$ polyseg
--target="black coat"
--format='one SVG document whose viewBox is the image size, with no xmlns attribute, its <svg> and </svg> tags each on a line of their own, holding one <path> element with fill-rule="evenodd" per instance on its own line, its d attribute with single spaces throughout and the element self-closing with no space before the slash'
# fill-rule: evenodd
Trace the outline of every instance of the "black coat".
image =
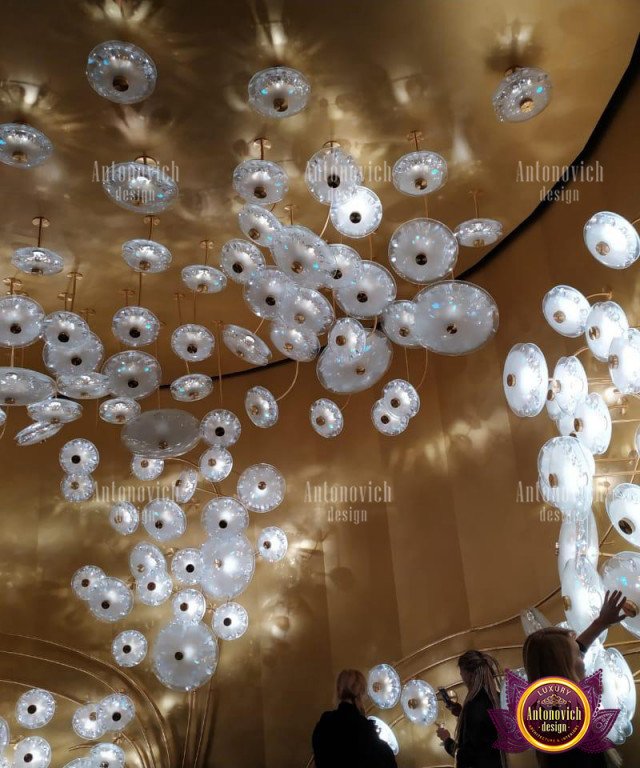
<svg viewBox="0 0 640 768">
<path fill-rule="evenodd" d="M 374 723 L 361 714 L 355 706 L 347 702 L 341 702 L 337 709 L 323 713 L 313 732 L 312 742 L 316 768 L 397 768 L 396 760 L 390 747 L 379 738 Z"/>
<path fill-rule="evenodd" d="M 493 706 L 487 693 L 482 689 L 473 699 L 465 703 L 461 716 L 461 721 L 457 744 L 450 738 L 445 743 L 445 749 L 451 754 L 456 756 L 456 764 L 458 768 L 502 768 L 500 752 L 492 746 L 497 738 L 497 732 L 488 712 Z"/>
</svg>

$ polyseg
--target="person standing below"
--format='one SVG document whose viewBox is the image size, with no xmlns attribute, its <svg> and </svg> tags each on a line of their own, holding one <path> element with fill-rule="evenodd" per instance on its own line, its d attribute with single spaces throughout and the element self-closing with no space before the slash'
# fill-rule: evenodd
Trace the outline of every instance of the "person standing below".
<svg viewBox="0 0 640 768">
<path fill-rule="evenodd" d="M 497 732 L 489 714 L 489 710 L 500 707 L 499 695 L 496 682 L 500 672 L 497 661 L 490 655 L 478 650 L 470 650 L 459 656 L 458 665 L 462 680 L 468 690 L 463 705 L 453 703 L 447 707 L 458 719 L 455 738 L 443 727 L 438 727 L 437 734 L 442 741 L 444 749 L 455 758 L 457 768 L 506 768 L 506 756 L 493 746 L 497 738 Z"/>
<path fill-rule="evenodd" d="M 316 768 L 397 768 L 395 757 L 389 745 L 380 739 L 375 724 L 366 718 L 364 703 L 367 687 L 366 679 L 359 670 L 347 669 L 339 673 L 336 684 L 337 708 L 323 713 L 313 732 L 312 743 Z"/>
<path fill-rule="evenodd" d="M 547 677 L 562 677 L 579 684 L 585 677 L 585 667 L 583 657 L 586 651 L 602 632 L 625 618 L 623 609 L 626 599 L 619 590 L 610 594 L 607 590 L 602 607 L 598 616 L 586 630 L 578 637 L 572 631 L 558 627 L 547 627 L 534 632 L 526 639 L 523 649 L 523 659 L 528 680 L 532 682 Z M 558 754 L 536 752 L 538 764 L 541 768 L 604 768 L 621 765 L 621 761 L 615 749 L 604 753 L 587 753 L 575 748 Z"/>
</svg>

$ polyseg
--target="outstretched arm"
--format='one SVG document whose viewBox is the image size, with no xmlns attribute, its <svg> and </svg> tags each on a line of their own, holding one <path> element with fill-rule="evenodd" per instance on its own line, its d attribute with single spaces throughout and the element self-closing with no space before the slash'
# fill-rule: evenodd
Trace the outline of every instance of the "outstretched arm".
<svg viewBox="0 0 640 768">
<path fill-rule="evenodd" d="M 621 591 L 616 590 L 611 593 L 607 591 L 605 597 L 599 616 L 593 621 L 581 635 L 576 638 L 582 649 L 586 650 L 602 632 L 625 618 L 625 614 L 623 608 L 626 600 Z"/>
</svg>

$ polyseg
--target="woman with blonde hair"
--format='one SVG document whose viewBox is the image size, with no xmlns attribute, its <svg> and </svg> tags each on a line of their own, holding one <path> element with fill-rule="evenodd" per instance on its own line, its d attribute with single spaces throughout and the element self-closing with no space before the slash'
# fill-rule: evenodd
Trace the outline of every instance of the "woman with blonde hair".
<svg viewBox="0 0 640 768">
<path fill-rule="evenodd" d="M 612 593 L 607 592 L 599 615 L 579 637 L 572 631 L 558 627 L 547 627 L 534 632 L 526 639 L 523 649 L 523 658 L 528 680 L 532 682 L 544 677 L 563 677 L 576 683 L 581 682 L 585 676 L 585 667 L 583 657 L 588 648 L 600 634 L 612 625 L 621 621 L 625 616 L 623 609 L 625 598 L 619 590 Z M 603 768 L 620 765 L 621 761 L 614 750 L 604 753 L 585 753 L 576 748 L 556 754 L 537 752 L 538 765 L 542 768 Z"/>
<path fill-rule="evenodd" d="M 366 718 L 365 711 L 365 698 L 367 690 L 367 683 L 364 676 L 359 670 L 347 669 L 339 673 L 336 683 L 337 708 L 323 713 L 313 732 L 312 741 L 316 768 L 398 768 L 391 747 L 380 739 L 374 723 Z"/>
<path fill-rule="evenodd" d="M 488 654 L 477 650 L 470 650 L 459 656 L 458 663 L 461 677 L 468 690 L 463 705 L 444 703 L 458 719 L 456 731 L 454 739 L 445 727 L 439 727 L 437 733 L 445 749 L 450 755 L 455 757 L 458 768 L 502 768 L 507 765 L 505 756 L 493 746 L 497 738 L 497 732 L 489 714 L 490 709 L 500 707 L 499 695 L 496 681 L 500 674 L 499 666 L 496 660 Z"/>
</svg>

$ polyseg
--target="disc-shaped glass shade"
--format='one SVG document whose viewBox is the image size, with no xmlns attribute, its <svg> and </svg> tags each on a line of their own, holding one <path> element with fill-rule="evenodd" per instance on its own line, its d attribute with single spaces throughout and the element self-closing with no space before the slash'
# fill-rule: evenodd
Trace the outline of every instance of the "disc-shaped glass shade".
<svg viewBox="0 0 640 768">
<path fill-rule="evenodd" d="M 213 391 L 213 382 L 210 376 L 203 374 L 195 373 L 191 373 L 179 377 L 172 382 L 170 386 L 170 391 L 173 398 L 180 402 L 193 402 L 204 399 Z"/>
<path fill-rule="evenodd" d="M 354 279 L 345 284 L 341 284 L 335 294 L 338 303 L 345 313 L 355 318 L 370 318 L 381 314 L 388 305 L 395 299 L 397 288 L 394 278 L 386 268 L 372 261 L 362 261 L 358 273 Z"/>
<path fill-rule="evenodd" d="M 210 679 L 216 668 L 218 657 L 217 645 L 211 632 L 203 623 L 185 622 L 175 620 L 161 628 L 151 648 L 151 657 L 153 664 L 153 671 L 162 684 L 173 690 L 186 692 L 199 688 Z"/>
<path fill-rule="evenodd" d="M 125 768 L 125 752 L 121 747 L 113 743 L 107 742 L 98 744 L 91 749 L 88 757 L 91 767 L 96 766 L 100 768 Z"/>
<path fill-rule="evenodd" d="M 135 705 L 130 697 L 122 693 L 115 693 L 105 697 L 99 702 L 97 710 L 98 718 L 105 723 L 109 732 L 120 732 L 129 725 L 135 716 Z"/>
<path fill-rule="evenodd" d="M 97 710 L 98 708 L 98 703 L 90 703 L 76 709 L 72 717 L 72 727 L 74 732 L 82 739 L 91 740 L 102 738 L 106 732 L 106 728 L 104 722 L 99 719 Z M 91 768 L 91 763 L 87 760 L 86 764 L 82 764 L 76 768 Z"/>
<path fill-rule="evenodd" d="M 166 570 L 157 570 L 148 573 L 136 581 L 136 600 L 145 605 L 153 607 L 164 604 L 169 598 L 173 590 L 173 582 Z"/>
<path fill-rule="evenodd" d="M 127 448 L 134 454 L 150 459 L 160 459 L 182 455 L 192 449 L 200 440 L 199 422 L 197 418 L 191 414 L 177 409 L 163 409 L 159 410 L 146 411 L 125 425 L 121 434 L 122 439 Z"/>
<path fill-rule="evenodd" d="M 206 599 L 202 593 L 195 589 L 186 589 L 177 593 L 172 600 L 172 610 L 175 619 L 183 621 L 197 622 L 201 621 L 204 617 L 207 607 Z"/>
<path fill-rule="evenodd" d="M 43 334 L 45 342 L 55 346 L 56 345 L 73 347 L 82 344 L 90 334 L 89 326 L 83 318 L 73 312 L 61 311 L 57 311 L 51 313 L 46 316 L 43 322 Z"/>
<path fill-rule="evenodd" d="M 320 349 L 320 342 L 316 333 L 312 331 L 297 327 L 291 327 L 280 322 L 276 322 L 271 325 L 269 333 L 271 341 L 276 349 L 289 358 L 301 362 L 309 362 L 317 357 Z"/>
<path fill-rule="evenodd" d="M 44 133 L 27 124 L 19 123 L 2 123 L 0 127 L 0 162 L 11 166 L 25 169 L 34 167 L 42 164 L 50 157 L 53 151 L 53 145 Z"/>
<path fill-rule="evenodd" d="M 369 671 L 367 679 L 368 693 L 374 704 L 382 709 L 389 709 L 394 707 L 398 703 L 401 692 L 401 681 L 399 676 L 395 669 L 389 664 L 378 664 Z"/>
<path fill-rule="evenodd" d="M 80 418 L 82 414 L 82 405 L 76 402 L 59 398 L 50 398 L 31 404 L 27 406 L 27 414 L 33 419 L 45 423 L 69 423 Z"/>
<path fill-rule="evenodd" d="M 574 413 L 576 406 L 588 395 L 588 383 L 586 373 L 582 364 L 576 356 L 567 356 L 559 359 L 554 369 L 550 385 L 550 392 L 548 396 L 554 398 L 560 410 L 564 413 Z"/>
<path fill-rule="evenodd" d="M 253 365 L 263 366 L 267 364 L 271 357 L 271 351 L 264 341 L 256 334 L 245 328 L 232 324 L 228 324 L 223 327 L 222 336 L 223 342 L 229 351 L 242 360 Z"/>
<path fill-rule="evenodd" d="M 602 670 L 602 698 L 600 702 L 600 708 L 609 710 L 614 709 L 619 711 L 611 731 L 607 734 L 607 738 L 617 744 L 621 744 L 631 735 L 632 729 L 631 722 L 635 713 L 636 703 L 636 682 L 633 673 L 621 652 L 614 648 L 605 648 L 598 644 L 592 667 L 588 672 Z"/>
<path fill-rule="evenodd" d="M 140 214 L 157 214 L 170 208 L 178 197 L 178 185 L 165 171 L 152 165 L 138 162 L 125 162 L 111 165 L 105 175 L 103 182 L 103 188 L 112 201 L 121 207 Z"/>
<path fill-rule="evenodd" d="M 283 475 L 274 467 L 265 463 L 259 463 L 249 467 L 242 472 L 237 483 L 237 494 L 240 501 L 251 511 L 262 513 L 272 511 L 283 501 L 286 489 L 286 485 Z"/>
<path fill-rule="evenodd" d="M 145 397 L 158 389 L 161 381 L 161 374 L 160 365 L 154 357 L 141 351 L 124 351 L 110 357 L 103 366 L 103 374 L 107 376 L 111 394 L 124 397 L 130 397 L 137 400 Z"/>
<path fill-rule="evenodd" d="M 356 250 L 349 246 L 342 244 L 331 244 L 329 247 L 332 253 L 334 261 L 334 269 L 328 277 L 326 281 L 326 287 L 336 290 L 350 282 L 357 280 L 359 275 L 362 261 Z"/>
<path fill-rule="evenodd" d="M 561 578 L 561 590 L 564 609 L 567 621 L 572 629 L 578 634 L 584 631 L 593 621 L 598 616 L 603 603 L 605 589 L 602 581 L 594 566 L 584 557 L 579 557 L 567 562 Z M 603 634 L 599 638 L 604 639 Z"/>
<path fill-rule="evenodd" d="M 54 698 L 51 693 L 43 689 L 35 688 L 24 692 L 18 699 L 15 710 L 15 716 L 18 723 L 22 726 L 29 729 L 41 728 L 51 721 L 55 713 L 56 707 L 56 703 Z"/>
<path fill-rule="evenodd" d="M 599 261 L 606 266 L 615 269 L 625 269 L 635 263 L 640 256 L 640 237 L 637 231 L 631 223 L 618 214 L 605 211 L 594 214 L 585 224 L 583 235 L 585 243 L 590 253 Z"/>
<path fill-rule="evenodd" d="M 115 637 L 111 646 L 111 652 L 116 663 L 120 667 L 130 668 L 138 666 L 144 659 L 147 654 L 147 638 L 140 632 L 136 629 L 127 629 Z"/>
<path fill-rule="evenodd" d="M 41 443 L 57 434 L 61 430 L 63 425 L 61 423 L 41 422 L 37 421 L 20 430 L 14 437 L 17 444 L 22 447 Z"/>
<path fill-rule="evenodd" d="M 82 438 L 77 438 L 66 443 L 60 451 L 59 456 L 60 465 L 64 471 L 68 473 L 89 474 L 95 471 L 99 463 L 99 453 L 95 445 L 91 442 Z"/>
<path fill-rule="evenodd" d="M 88 565 L 82 567 L 75 572 L 71 583 L 74 594 L 82 600 L 88 601 L 91 588 L 105 577 L 104 571 L 97 566 L 92 565 Z"/>
<path fill-rule="evenodd" d="M 539 347 L 530 343 L 521 343 L 513 346 L 507 356 L 503 371 L 503 387 L 507 401 L 512 411 L 520 417 L 533 417 L 539 414 L 544 407 L 547 395 L 549 378 L 547 365 L 543 354 Z"/>
<path fill-rule="evenodd" d="M 180 473 L 174 484 L 173 492 L 174 500 L 180 504 L 185 504 L 190 501 L 198 487 L 199 474 L 196 469 L 187 468 Z"/>
<path fill-rule="evenodd" d="M 202 454 L 199 461 L 199 468 L 201 473 L 204 477 L 212 482 L 220 482 L 230 475 L 233 465 L 233 458 L 229 451 L 222 447 L 212 447 Z"/>
<path fill-rule="evenodd" d="M 86 74 L 92 88 L 101 96 L 113 102 L 123 104 L 133 104 L 146 99 L 154 91 L 157 75 L 156 68 L 153 61 L 145 51 L 131 43 L 116 41 L 107 41 L 96 46 L 90 53 L 87 61 Z"/>
<path fill-rule="evenodd" d="M 90 333 L 83 343 L 72 348 L 58 345 L 45 344 L 43 350 L 43 360 L 47 368 L 57 374 L 79 374 L 92 372 L 101 362 L 104 352 L 103 344 L 95 334 Z"/>
<path fill-rule="evenodd" d="M 520 617 L 524 632 L 527 637 L 540 629 L 551 626 L 549 621 L 540 610 L 534 607 L 529 607 L 521 612 Z"/>
<path fill-rule="evenodd" d="M 382 205 L 377 195 L 369 188 L 362 186 L 358 186 L 354 194 L 341 204 L 333 205 L 330 210 L 331 222 L 336 230 L 347 237 L 360 238 L 370 235 L 377 229 L 382 219 Z"/>
<path fill-rule="evenodd" d="M 264 267 L 266 262 L 262 253 L 257 246 L 248 241 L 240 239 L 232 239 L 223 245 L 220 256 L 220 265 L 227 276 L 236 283 L 244 284 L 255 270 L 259 268 Z"/>
<path fill-rule="evenodd" d="M 327 438 L 331 438 L 335 437 L 341 433 L 344 425 L 342 412 L 335 402 L 326 398 L 322 398 L 317 400 L 310 406 L 309 413 L 310 422 L 314 430 L 323 437 Z"/>
<path fill-rule="evenodd" d="M 455 236 L 461 246 L 479 248 L 491 245 L 501 238 L 503 233 L 502 224 L 496 220 L 485 218 L 476 218 L 467 220 L 458 225 L 454 231 Z"/>
<path fill-rule="evenodd" d="M 15 745 L 14 749 L 13 766 L 29 766 L 29 768 L 48 768 L 51 762 L 51 756 L 52 752 L 49 742 L 43 738 L 38 736 L 30 736 L 19 740 Z"/>
<path fill-rule="evenodd" d="M 277 562 L 283 559 L 286 554 L 288 546 L 288 540 L 284 531 L 280 528 L 276 526 L 271 526 L 262 530 L 259 535 L 257 542 L 257 551 L 259 556 L 264 560 L 270 562 Z"/>
<path fill-rule="evenodd" d="M 379 718 L 373 715 L 369 715 L 367 719 L 373 722 L 378 738 L 389 746 L 394 755 L 398 755 L 400 749 L 398 741 L 393 731 L 392 727 Z"/>
<path fill-rule="evenodd" d="M 640 637 L 640 553 L 625 551 L 608 558 L 601 567 L 601 572 L 603 588 L 610 591 L 619 590 L 627 598 L 623 608 L 626 617 L 621 624 L 636 637 Z"/>
<path fill-rule="evenodd" d="M 305 182 L 312 195 L 320 202 L 327 205 L 339 205 L 348 200 L 362 183 L 362 173 L 354 158 L 339 147 L 325 148 L 315 153 L 307 163 L 305 174 Z"/>
<path fill-rule="evenodd" d="M 161 475 L 164 469 L 164 460 L 156 458 L 148 458 L 144 456 L 134 456 L 131 462 L 131 471 L 134 476 L 141 480 L 151 480 L 155 479 Z"/>
<path fill-rule="evenodd" d="M 109 380 L 103 373 L 91 372 L 79 374 L 59 374 L 57 377 L 57 387 L 60 394 L 73 399 L 97 399 L 103 397 L 109 393 Z"/>
<path fill-rule="evenodd" d="M 371 416 L 373 424 L 377 431 L 384 435 L 394 436 L 400 434 L 407 428 L 409 421 L 408 417 L 396 414 L 392 408 L 383 400 L 379 399 L 374 404 L 371 411 Z"/>
<path fill-rule="evenodd" d="M 107 423 L 118 424 L 126 424 L 141 413 L 141 407 L 134 399 L 126 397 L 118 397 L 112 398 L 101 403 L 99 407 L 99 414 L 101 419 Z"/>
<path fill-rule="evenodd" d="M 51 378 L 38 372 L 23 368 L 0 367 L 0 405 L 6 406 L 19 405 L 29 405 L 51 397 L 55 394 L 56 386 Z"/>
<path fill-rule="evenodd" d="M 389 242 L 388 257 L 392 268 L 402 277 L 412 283 L 424 284 L 443 278 L 453 269 L 457 261 L 458 251 L 458 242 L 449 228 L 437 220 L 425 218 L 409 220 L 396 229 Z"/>
<path fill-rule="evenodd" d="M 327 342 L 327 346 L 340 362 L 344 361 L 353 360 L 361 356 L 367 349 L 369 331 L 363 327 L 361 323 L 356 319 L 351 317 L 344 317 L 338 319 L 329 332 Z"/>
<path fill-rule="evenodd" d="M 129 587 L 119 579 L 106 576 L 99 580 L 89 589 L 88 598 L 88 606 L 95 617 L 104 622 L 115 622 L 121 620 L 129 614 L 133 605 L 133 599 Z"/>
<path fill-rule="evenodd" d="M 161 244 L 151 240 L 141 239 L 134 239 L 125 242 L 122 247 L 122 255 L 124 260 L 134 271 L 142 273 L 152 274 L 164 272 L 169 266 L 172 260 L 172 255 L 168 248 Z"/>
<path fill-rule="evenodd" d="M 249 523 L 249 517 L 246 507 L 233 497 L 219 497 L 211 500 L 204 507 L 202 513 L 202 526 L 209 536 L 214 536 L 220 532 L 227 532 L 238 533 L 244 531 Z"/>
<path fill-rule="evenodd" d="M 238 215 L 239 227 L 247 238 L 261 246 L 271 248 L 276 234 L 282 227 L 282 225 L 273 213 L 256 204 L 246 204 Z"/>
<path fill-rule="evenodd" d="M 247 281 L 244 288 L 244 298 L 253 313 L 261 317 L 274 320 L 278 318 L 283 300 L 288 293 L 295 289 L 295 284 L 278 268 L 269 266 L 264 268 L 255 270 Z"/>
<path fill-rule="evenodd" d="M 154 499 L 145 506 L 142 516 L 143 525 L 149 536 L 160 542 L 172 541 L 183 535 L 186 530 L 186 517 L 180 506 L 170 499 Z"/>
<path fill-rule="evenodd" d="M 112 528 L 118 533 L 124 536 L 133 534 L 138 529 L 140 515 L 135 505 L 127 501 L 120 501 L 113 504 L 110 509 L 109 516 L 109 521 Z"/>
<path fill-rule="evenodd" d="M 60 484 L 61 493 L 66 500 L 72 502 L 77 503 L 89 500 L 94 495 L 95 489 L 95 482 L 90 474 L 73 473 L 65 476 Z"/>
<path fill-rule="evenodd" d="M 439 282 L 422 290 L 416 295 L 414 300 L 418 306 L 418 320 L 423 331 L 422 338 L 424 346 L 437 353 L 449 355 L 458 355 L 470 353 L 480 348 L 497 332 L 499 317 L 498 308 L 492 297 L 485 290 L 473 284 L 455 280 Z"/>
<path fill-rule="evenodd" d="M 11 736 L 9 726 L 7 722 L 4 718 L 0 717 L 0 754 L 3 754 L 5 749 L 9 745 Z M 10 768 L 10 764 L 6 764 L 6 768 Z"/>
<path fill-rule="evenodd" d="M 213 615 L 212 626 L 215 634 L 222 640 L 235 640 L 242 636 L 247 630 L 249 621 L 246 609 L 238 603 L 230 602 L 216 608 Z"/>
<path fill-rule="evenodd" d="M 447 164 L 443 157 L 433 151 L 419 150 L 401 156 L 395 163 L 392 170 L 392 180 L 395 187 L 402 193 L 414 196 L 425 195 L 435 191 L 444 185 L 447 179 Z"/>
<path fill-rule="evenodd" d="M 251 159 L 241 162 L 233 171 L 233 187 L 236 193 L 242 197 L 246 202 L 262 205 L 271 205 L 282 200 L 288 189 L 288 177 L 284 170 L 277 164 L 268 160 Z"/>
<path fill-rule="evenodd" d="M 328 346 L 319 357 L 316 370 L 319 381 L 324 388 L 337 393 L 353 393 L 363 391 L 379 381 L 388 369 L 392 358 L 392 347 L 386 336 L 376 330 L 368 336 L 367 350 L 359 357 L 352 360 L 344 360 L 335 355 Z"/>
<path fill-rule="evenodd" d="M 539 451 L 538 462 L 539 484 L 543 498 L 566 514 L 581 514 L 592 505 L 593 490 L 592 485 L 595 465 L 593 457 L 576 438 L 568 436 L 550 438 Z"/>
<path fill-rule="evenodd" d="M 563 520 L 558 537 L 557 547 L 558 559 L 557 563 L 560 579 L 568 561 L 576 558 L 585 557 L 593 567 L 597 567 L 599 555 L 599 540 L 597 526 L 592 510 L 587 510 L 583 517 L 576 517 Z"/>
<path fill-rule="evenodd" d="M 628 330 L 629 324 L 625 313 L 617 303 L 610 301 L 596 303 L 592 307 L 586 321 L 585 339 L 590 350 L 597 359 L 603 362 L 607 361 L 612 341 Z"/>
<path fill-rule="evenodd" d="M 227 286 L 227 280 L 225 274 L 217 268 L 200 264 L 195 264 L 184 267 L 181 272 L 181 277 L 184 284 L 192 291 L 198 293 L 209 293 L 213 294 L 221 292 Z"/>
<path fill-rule="evenodd" d="M 509 72 L 500 83 L 493 96 L 493 106 L 499 121 L 518 122 L 526 121 L 537 115 L 547 107 L 551 93 L 551 83 L 548 74 L 539 68 L 531 67 L 518 67 Z"/>
<path fill-rule="evenodd" d="M 608 360 L 609 372 L 614 386 L 623 394 L 640 394 L 640 331 L 634 328 L 630 328 L 619 336 L 613 339 L 610 346 Z"/>
<path fill-rule="evenodd" d="M 57 274 L 62 271 L 64 264 L 64 260 L 60 255 L 49 249 L 38 246 L 34 247 L 23 247 L 16 250 L 12 255 L 11 262 L 16 268 L 27 274 L 43 275 L 47 276 Z"/>
<path fill-rule="evenodd" d="M 274 238 L 272 249 L 274 260 L 286 276 L 296 283 L 311 288 L 317 288 L 325 283 L 335 268 L 333 253 L 326 242 L 308 228 L 298 225 L 285 226 L 278 231 Z"/>
<path fill-rule="evenodd" d="M 418 413 L 420 406 L 420 398 L 414 386 L 409 382 L 402 379 L 394 379 L 386 384 L 383 389 L 382 395 L 382 399 L 386 406 L 394 416 L 411 418 Z"/>
<path fill-rule="evenodd" d="M 253 75 L 248 85 L 249 103 L 253 109 L 265 116 L 278 119 L 292 116 L 298 113 L 306 107 L 311 89 L 309 83 L 302 73 L 292 68 L 278 66 L 260 71 Z"/>
<path fill-rule="evenodd" d="M 35 301 L 25 296 L 11 295 L 0 298 L 0 346 L 10 348 L 24 347 L 36 341 L 42 334 L 45 315 L 41 306 Z"/>
<path fill-rule="evenodd" d="M 199 549 L 191 548 L 186 548 L 176 552 L 171 561 L 171 572 L 174 578 L 181 584 L 191 585 L 192 586 L 199 583 L 201 577 L 203 565 L 202 557 Z"/>
<path fill-rule="evenodd" d="M 587 299 L 578 291 L 570 286 L 558 285 L 551 289 L 543 298 L 542 307 L 544 317 L 552 328 L 562 335 L 569 337 L 576 337 L 585 332 L 586 323 L 591 307 Z"/>
<path fill-rule="evenodd" d="M 201 550 L 203 561 L 203 568 L 201 580 L 201 586 L 207 595 L 215 600 L 226 600 L 235 597 L 243 592 L 248 587 L 254 572 L 255 565 L 253 548 L 248 539 L 241 533 L 224 532 L 210 538 L 202 545 Z"/>
<path fill-rule="evenodd" d="M 421 346 L 421 328 L 417 316 L 417 306 L 414 301 L 404 300 L 391 302 L 384 310 L 381 317 L 382 329 L 390 340 L 400 346 L 414 348 Z"/>
<path fill-rule="evenodd" d="M 578 403 L 573 414 L 573 433 L 591 453 L 598 455 L 606 452 L 610 444 L 612 431 L 612 423 L 609 408 L 600 393 L 591 393 Z"/>
<path fill-rule="evenodd" d="M 141 542 L 132 547 L 129 557 L 129 564 L 131 573 L 136 579 L 140 579 L 153 573 L 166 571 L 166 561 L 162 552 L 156 545 L 149 542 Z"/>
<path fill-rule="evenodd" d="M 616 530 L 623 538 L 634 546 L 640 548 L 640 486 L 627 482 L 619 484 L 608 491 L 606 502 L 606 510 L 612 524 Z"/>
<path fill-rule="evenodd" d="M 112 322 L 112 331 L 115 337 L 124 344 L 133 347 L 144 346 L 153 342 L 158 336 L 160 325 L 157 317 L 149 310 L 142 307 L 128 306 L 120 309 L 115 313 Z"/>
<path fill-rule="evenodd" d="M 314 289 L 301 287 L 289 292 L 284 298 L 280 308 L 279 318 L 286 326 L 300 328 L 318 334 L 324 332 L 334 321 L 335 315 L 332 305 L 323 295 Z"/>
<path fill-rule="evenodd" d="M 200 427 L 200 432 L 203 439 L 210 445 L 216 447 L 228 447 L 235 444 L 239 439 L 241 432 L 241 425 L 237 416 L 231 411 L 224 409 L 215 409 L 207 414 L 202 420 Z"/>
<path fill-rule="evenodd" d="M 406 716 L 411 722 L 423 725 L 432 725 L 436 720 L 438 709 L 436 694 L 431 685 L 419 679 L 413 679 L 403 686 L 401 694 L 401 705 Z"/>
<path fill-rule="evenodd" d="M 272 393 L 264 387 L 256 386 L 247 391 L 244 402 L 247 415 L 253 424 L 258 427 L 265 428 L 271 427 L 277 422 L 279 413 L 278 405 L 276 399 Z"/>
</svg>

